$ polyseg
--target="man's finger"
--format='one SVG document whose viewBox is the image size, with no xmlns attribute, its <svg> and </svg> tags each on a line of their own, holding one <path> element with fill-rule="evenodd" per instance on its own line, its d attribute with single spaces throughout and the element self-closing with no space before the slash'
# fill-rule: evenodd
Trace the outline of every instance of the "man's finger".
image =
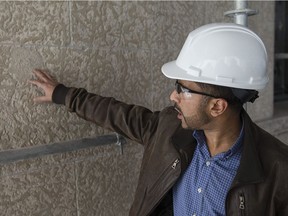
<svg viewBox="0 0 288 216">
<path fill-rule="evenodd" d="M 43 96 L 38 96 L 40 97 L 35 97 L 33 100 L 33 101 L 39 103 L 50 102 L 52 101 L 47 98 L 49 97 Z"/>
<path fill-rule="evenodd" d="M 37 69 L 36 68 L 33 72 L 36 77 L 40 80 L 46 82 L 47 82 L 49 78 L 46 73 L 43 73 L 45 72 Z"/>
<path fill-rule="evenodd" d="M 44 88 L 43 83 L 37 80 L 28 80 L 29 83 L 33 84 L 42 89 Z"/>
<path fill-rule="evenodd" d="M 43 70 L 40 71 L 43 73 L 44 76 L 45 74 L 46 78 L 51 79 L 49 80 L 53 80 L 53 77 L 45 71 L 41 71 Z"/>
</svg>

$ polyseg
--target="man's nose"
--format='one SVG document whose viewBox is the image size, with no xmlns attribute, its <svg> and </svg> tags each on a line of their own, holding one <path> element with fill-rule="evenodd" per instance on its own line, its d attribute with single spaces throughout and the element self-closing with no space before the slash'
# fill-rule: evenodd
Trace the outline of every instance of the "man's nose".
<svg viewBox="0 0 288 216">
<path fill-rule="evenodd" d="M 177 90 L 173 90 L 173 91 L 170 95 L 170 100 L 177 103 L 178 101 L 179 103 L 179 96 L 177 92 L 175 91 Z"/>
</svg>

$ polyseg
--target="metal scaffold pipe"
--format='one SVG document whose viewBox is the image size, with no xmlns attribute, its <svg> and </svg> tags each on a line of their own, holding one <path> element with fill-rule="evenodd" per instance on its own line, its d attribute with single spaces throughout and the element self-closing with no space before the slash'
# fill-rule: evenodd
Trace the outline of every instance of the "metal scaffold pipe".
<svg viewBox="0 0 288 216">
<path fill-rule="evenodd" d="M 258 12 L 257 10 L 249 9 L 247 7 L 247 0 L 235 0 L 234 4 L 235 8 L 234 10 L 228 11 L 224 13 L 224 15 L 229 17 L 234 18 L 234 23 L 248 27 L 248 16 L 256 15 Z M 247 110 L 247 104 L 244 104 L 244 109 Z"/>
</svg>

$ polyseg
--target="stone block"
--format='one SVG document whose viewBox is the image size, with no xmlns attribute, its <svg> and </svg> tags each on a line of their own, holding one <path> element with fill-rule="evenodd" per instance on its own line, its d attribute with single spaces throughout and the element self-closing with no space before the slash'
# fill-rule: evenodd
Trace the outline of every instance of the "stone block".
<svg viewBox="0 0 288 216">
<path fill-rule="evenodd" d="M 106 1 L 96 1 L 94 2 L 72 2 L 72 31 L 73 45 L 78 46 L 91 47 L 89 46 L 100 47 L 118 47 L 141 48 L 146 48 L 150 47 L 151 41 L 151 32 L 156 33 L 151 25 L 151 19 L 154 15 L 155 5 L 157 9 L 158 2 L 142 2 Z"/>
<path fill-rule="evenodd" d="M 26 44 L 55 45 L 59 46 L 68 45 L 70 42 L 68 1 L 57 2 L 43 1 L 39 2 L 25 1 L 1 1 L 0 6 L 1 19 L 0 20 L 1 25 L 0 30 L 0 44 Z"/>
<path fill-rule="evenodd" d="M 80 215 L 101 215 L 105 216 L 116 215 L 127 215 L 133 199 L 136 188 L 136 183 L 138 179 L 138 172 L 142 156 L 141 155 L 141 149 L 139 152 L 139 146 L 128 146 L 124 152 L 124 155 L 110 155 L 110 157 L 102 157 L 94 158 L 77 163 L 76 169 L 78 186 L 79 211 Z"/>
<path fill-rule="evenodd" d="M 66 112 L 65 106 L 41 104 L 34 104 L 33 97 L 43 94 L 36 89 L 36 87 L 26 82 L 33 78 L 32 71 L 34 67 L 46 69 L 60 81 L 69 86 L 83 87 L 94 93 L 99 93 L 105 96 L 111 96 L 129 103 L 134 103 L 152 108 L 152 75 L 150 65 L 150 52 L 145 50 L 134 51 L 124 50 L 106 50 L 90 49 L 86 50 L 54 47 L 36 47 L 38 48 L 12 47 L 14 48 L 4 49 L 10 57 L 2 66 L 5 70 L 1 71 L 3 79 L 0 94 L 3 109 L 0 110 L 0 119 L 8 124 L 0 124 L 3 142 L 0 149 L 16 148 L 64 141 L 99 135 L 108 132 L 92 123 L 81 119 L 74 114 Z"/>
<path fill-rule="evenodd" d="M 73 164 L 65 164 L 61 166 L 47 167 L 40 169 L 34 170 L 28 173 L 15 173 L 14 175 L 6 176 L 1 176 L 0 183 L 1 194 L 0 195 L 0 209 L 1 215 L 15 215 L 13 216 L 32 215 L 38 216 L 43 215 L 67 215 L 76 216 L 77 212 L 75 190 L 75 181 Z"/>
<path fill-rule="evenodd" d="M 161 110 L 167 106 L 174 105 L 170 100 L 170 95 L 174 89 L 175 87 L 175 80 L 167 78 L 162 72 L 161 69 L 162 65 L 170 61 L 172 61 L 176 59 L 178 54 L 178 51 L 168 50 L 170 51 L 162 51 L 161 50 L 153 52 L 152 56 L 152 60 L 153 82 L 153 96 L 152 94 L 153 100 L 153 109 L 154 111 L 159 110 Z"/>
</svg>

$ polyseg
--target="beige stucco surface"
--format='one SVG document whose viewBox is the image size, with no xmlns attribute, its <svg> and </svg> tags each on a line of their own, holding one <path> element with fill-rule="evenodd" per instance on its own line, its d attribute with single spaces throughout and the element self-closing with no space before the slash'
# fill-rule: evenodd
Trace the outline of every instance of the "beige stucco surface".
<svg viewBox="0 0 288 216">
<path fill-rule="evenodd" d="M 166 62 L 176 58 L 189 32 L 204 24 L 214 22 L 233 22 L 222 15 L 225 11 L 233 9 L 235 3 L 228 1 L 190 1 L 169 2 L 165 1 L 101 2 L 54 1 L 4 2 L 0 1 L 0 122 L 0 151 L 11 149 L 18 149 L 71 140 L 112 133 L 80 119 L 76 115 L 69 113 L 60 105 L 44 104 L 38 105 L 33 102 L 33 97 L 42 93 L 26 81 L 33 78 L 31 71 L 35 68 L 47 69 L 61 82 L 69 86 L 84 87 L 93 92 L 114 97 L 120 100 L 145 106 L 153 110 L 159 110 L 170 104 L 169 95 L 174 86 L 174 81 L 166 78 L 162 75 L 160 68 Z M 116 145 L 103 146 L 69 153 L 52 155 L 0 165 L 0 215 L 86 215 L 127 215 L 137 183 L 143 148 L 139 145 L 128 140 L 122 155 Z M 259 10 L 259 15 L 249 18 L 249 26 L 263 38 L 269 54 L 269 75 L 273 81 L 274 2 L 253 2 L 248 6 Z M 273 86 L 271 82 L 257 102 L 247 108 L 252 118 L 259 121 L 271 118 L 273 114 Z"/>
</svg>

